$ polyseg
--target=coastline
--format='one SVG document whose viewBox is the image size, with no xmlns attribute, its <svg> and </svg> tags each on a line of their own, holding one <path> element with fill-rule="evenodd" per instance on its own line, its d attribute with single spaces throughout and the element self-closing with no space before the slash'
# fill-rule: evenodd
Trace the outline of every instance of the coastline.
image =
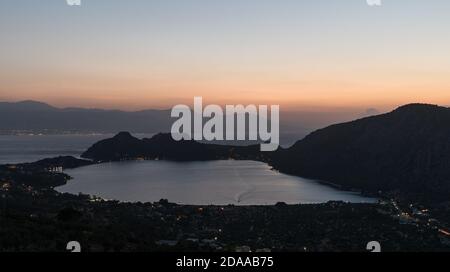
<svg viewBox="0 0 450 272">
<path fill-rule="evenodd" d="M 305 182 L 308 184 L 313 184 L 322 185 L 336 190 L 338 194 L 343 194 L 342 197 L 345 198 L 344 194 L 348 194 L 350 198 L 354 198 L 351 196 L 367 198 L 367 200 L 362 200 L 358 201 L 356 198 L 353 200 L 342 200 L 343 202 L 350 203 L 375 203 L 379 201 L 379 196 L 364 194 L 360 191 L 351 190 L 347 190 L 341 186 L 335 184 L 312 179 L 308 179 L 300 176 L 286 174 L 275 169 L 266 162 L 256 160 L 252 160 L 239 160 L 244 161 L 259 163 L 270 171 L 280 175 L 292 178 L 292 182 L 298 181 L 299 182 Z M 250 204 L 236 200 L 225 203 L 216 204 L 212 202 L 199 203 L 194 205 L 224 205 L 249 206 L 258 205 L 269 206 L 273 205 L 277 202 L 267 201 L 271 203 L 259 204 Z M 129 158 L 125 160 L 106 162 L 96 162 L 90 161 L 93 163 L 85 166 L 99 165 L 114 162 L 118 163 L 123 162 L 148 162 L 161 161 L 154 159 L 147 160 L 143 159 L 131 159 Z M 286 201 L 289 205 L 302 204 L 318 204 L 333 200 L 333 198 L 327 199 L 329 200 L 305 201 L 299 200 L 299 202 L 293 201 Z M 126 202 L 149 201 L 145 199 L 123 200 L 119 197 L 113 197 L 110 195 L 109 197 L 121 202 Z M 209 162 L 234 161 L 240 161 L 235 159 L 223 160 L 218 159 L 218 160 L 207 161 Z M 194 204 L 188 202 L 186 203 L 175 201 L 178 205 L 192 205 Z M 163 161 L 175 163 L 187 163 L 169 160 L 163 160 Z M 79 191 L 72 190 L 64 191 L 63 189 L 62 192 L 74 193 Z M 153 197 L 151 201 L 155 201 L 161 199 L 161 197 L 155 198 Z M 189 161 L 193 163 L 196 162 L 201 163 L 205 161 Z M 88 192 L 88 193 L 97 195 L 97 193 Z M 57 187 L 60 187 L 66 185 L 65 183 Z M 81 189 L 77 189 L 75 190 L 84 191 Z M 278 201 L 283 202 L 282 198 Z M 169 200 L 176 200 L 170 198 L 169 196 Z M 72 174 L 64 172 L 69 175 Z M 336 201 L 339 201 L 337 197 Z"/>
<path fill-rule="evenodd" d="M 447 247 L 439 242 L 440 233 L 424 224 L 413 226 L 416 221 L 406 224 L 399 223 L 398 212 L 394 205 L 387 201 L 383 204 L 377 203 L 345 203 L 337 200 L 319 204 L 286 204 L 281 202 L 274 205 L 180 205 L 164 200 L 157 202 L 122 202 L 114 200 L 107 200 L 82 194 L 77 195 L 57 192 L 53 189 L 71 178 L 63 173 L 46 171 L 49 166 L 62 165 L 74 168 L 95 163 L 68 157 L 44 160 L 38 163 L 10 166 L 0 165 L 0 178 L 9 180 L 8 184 L 0 186 L 1 193 L 7 197 L 3 199 L 7 210 L 0 210 L 0 219 L 8 236 L 0 236 L 0 251 L 22 251 L 31 246 L 37 251 L 64 251 L 69 236 L 83 244 L 86 252 L 120 251 L 135 252 L 157 252 L 177 251 L 200 252 L 206 251 L 223 252 L 234 252 L 246 247 L 253 251 L 262 250 L 275 252 L 366 251 L 365 244 L 375 237 L 382 242 L 386 251 L 420 251 L 435 250 L 450 251 L 450 247 Z M 23 240 L 13 243 L 14 247 L 6 248 L 2 246 L 11 244 L 10 239 L 14 239 L 14 230 L 21 229 L 21 235 L 33 237 L 33 241 Z M 403 234 L 421 242 L 414 245 L 403 241 Z M 52 233 L 50 247 L 48 238 L 42 234 L 50 229 Z M 382 238 L 384 233 L 392 233 L 389 237 Z M 111 236 L 117 237 L 113 240 L 103 238 Z M 322 242 L 325 236 L 328 242 Z"/>
</svg>

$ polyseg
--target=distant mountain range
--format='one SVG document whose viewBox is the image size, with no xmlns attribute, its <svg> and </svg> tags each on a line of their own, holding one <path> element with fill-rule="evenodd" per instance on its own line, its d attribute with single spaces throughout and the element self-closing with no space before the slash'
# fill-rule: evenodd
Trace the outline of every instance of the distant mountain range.
<svg viewBox="0 0 450 272">
<path fill-rule="evenodd" d="M 285 173 L 331 182 L 347 188 L 354 188 L 370 192 L 400 192 L 403 196 L 424 201 L 450 201 L 450 108 L 421 104 L 411 104 L 399 108 L 390 113 L 369 117 L 346 123 L 337 124 L 315 131 L 289 148 L 270 153 L 260 153 L 257 146 L 241 147 L 210 145 L 190 141 L 174 142 L 168 134 L 159 134 L 151 139 L 138 140 L 127 133 L 121 133 L 114 138 L 102 141 L 96 144 L 83 154 L 83 157 L 101 161 L 131 159 L 141 157 L 149 159 L 188 160 L 241 159 L 253 159 L 267 162 L 277 169 Z"/>
<path fill-rule="evenodd" d="M 130 112 L 115 110 L 88 109 L 80 108 L 57 108 L 41 102 L 31 101 L 23 101 L 14 103 L 4 102 L 0 102 L 0 132 L 9 134 L 18 131 L 30 131 L 44 133 L 73 132 L 80 132 L 115 133 L 119 131 L 118 128 L 130 131 L 142 133 L 154 133 L 164 131 L 169 132 L 171 123 L 170 111 L 166 110 L 147 110 Z"/>
<path fill-rule="evenodd" d="M 128 131 L 132 133 L 148 133 L 169 132 L 174 119 L 170 119 L 170 110 L 154 110 L 130 111 L 77 108 L 58 108 L 38 101 L 22 101 L 20 102 L 0 102 L 0 134 L 12 134 L 35 133 L 50 134 L 73 133 L 117 133 L 121 131 Z M 371 109 L 363 112 L 347 111 L 306 111 L 300 109 L 294 112 L 281 112 L 280 121 L 281 144 L 289 146 L 316 129 L 335 123 L 351 120 L 361 116 L 372 115 L 378 111 Z"/>
</svg>

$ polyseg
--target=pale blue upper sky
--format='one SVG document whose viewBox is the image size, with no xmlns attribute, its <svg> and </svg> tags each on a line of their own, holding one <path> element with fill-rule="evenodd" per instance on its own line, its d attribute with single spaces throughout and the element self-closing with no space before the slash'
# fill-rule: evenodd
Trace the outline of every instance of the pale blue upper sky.
<svg viewBox="0 0 450 272">
<path fill-rule="evenodd" d="M 417 101 L 443 103 L 450 100 L 450 53 L 450 0 L 384 0 L 382 7 L 370 7 L 363 0 L 82 0 L 82 7 L 69 7 L 64 0 L 0 0 L 0 100 L 38 99 L 60 105 L 78 105 L 128 108 L 165 107 L 173 103 L 188 100 L 194 95 L 203 95 L 207 99 L 219 101 L 258 98 L 262 101 L 270 101 L 295 105 L 331 105 L 344 106 L 357 103 L 364 106 L 391 105 Z"/>
</svg>

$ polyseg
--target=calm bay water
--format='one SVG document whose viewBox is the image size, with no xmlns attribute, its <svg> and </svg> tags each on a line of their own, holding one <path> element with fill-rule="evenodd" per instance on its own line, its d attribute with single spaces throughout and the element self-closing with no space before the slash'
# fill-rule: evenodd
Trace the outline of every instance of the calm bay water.
<svg viewBox="0 0 450 272">
<path fill-rule="evenodd" d="M 164 198 L 176 203 L 204 205 L 208 204 L 223 205 L 231 204 L 242 205 L 257 205 L 274 204 L 281 201 L 289 204 L 308 203 L 320 203 L 332 200 L 342 200 L 348 202 L 373 202 L 374 199 L 366 198 L 355 193 L 340 191 L 313 181 L 297 177 L 285 175 L 271 170 L 266 164 L 252 161 L 237 161 L 229 160 L 222 161 L 178 163 L 174 162 L 162 161 L 124 162 L 108 163 L 84 167 L 67 171 L 74 179 L 64 186 L 58 188 L 60 192 L 77 193 L 81 192 L 106 198 L 127 201 L 153 202 Z"/>
<path fill-rule="evenodd" d="M 319 203 L 334 200 L 342 200 L 348 202 L 372 202 L 376 200 L 363 197 L 355 193 L 340 191 L 313 181 L 297 177 L 285 175 L 272 170 L 264 163 L 249 161 L 229 161 L 196 162 L 181 163 L 162 161 L 127 162 L 101 164 L 65 171 L 74 178 L 67 185 L 57 188 L 60 192 L 81 193 L 96 195 L 104 198 L 125 201 L 156 201 L 165 198 L 173 202 L 185 204 L 214 204 L 218 205 L 235 204 L 245 205 L 274 204 L 279 201 L 292 204 L 297 203 Z M 30 162 L 45 158 L 68 155 L 77 157 L 95 142 L 113 136 L 105 134 L 101 135 L 84 135 L 0 136 L 0 164 Z M 139 138 L 152 136 L 150 135 L 135 135 Z"/>
</svg>

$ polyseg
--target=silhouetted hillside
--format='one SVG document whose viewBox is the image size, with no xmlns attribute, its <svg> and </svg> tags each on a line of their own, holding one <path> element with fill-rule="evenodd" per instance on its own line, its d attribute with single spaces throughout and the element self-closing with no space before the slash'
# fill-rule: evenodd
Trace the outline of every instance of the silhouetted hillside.
<svg viewBox="0 0 450 272">
<path fill-rule="evenodd" d="M 314 132 L 298 142 L 292 147 L 277 154 L 274 166 L 284 172 L 310 178 L 328 181 L 349 187 L 373 191 L 381 190 L 386 191 L 398 190 L 415 196 L 433 200 L 450 199 L 450 108 L 420 104 L 412 104 L 401 107 L 390 113 L 366 118 L 346 123 L 334 125 Z"/>
<path fill-rule="evenodd" d="M 134 137 L 128 132 L 121 132 L 112 138 L 101 141 L 95 144 L 82 154 L 83 158 L 91 159 L 98 162 L 105 161 L 114 161 L 138 159 L 147 159 L 152 160 L 157 159 L 179 161 L 200 161 L 204 160 L 237 159 L 242 159 L 263 160 L 259 151 L 260 145 L 246 146 L 230 146 L 200 143 L 195 141 L 177 141 L 173 140 L 171 134 L 163 133 L 158 134 L 149 139 L 146 138 L 141 140 Z"/>
</svg>

